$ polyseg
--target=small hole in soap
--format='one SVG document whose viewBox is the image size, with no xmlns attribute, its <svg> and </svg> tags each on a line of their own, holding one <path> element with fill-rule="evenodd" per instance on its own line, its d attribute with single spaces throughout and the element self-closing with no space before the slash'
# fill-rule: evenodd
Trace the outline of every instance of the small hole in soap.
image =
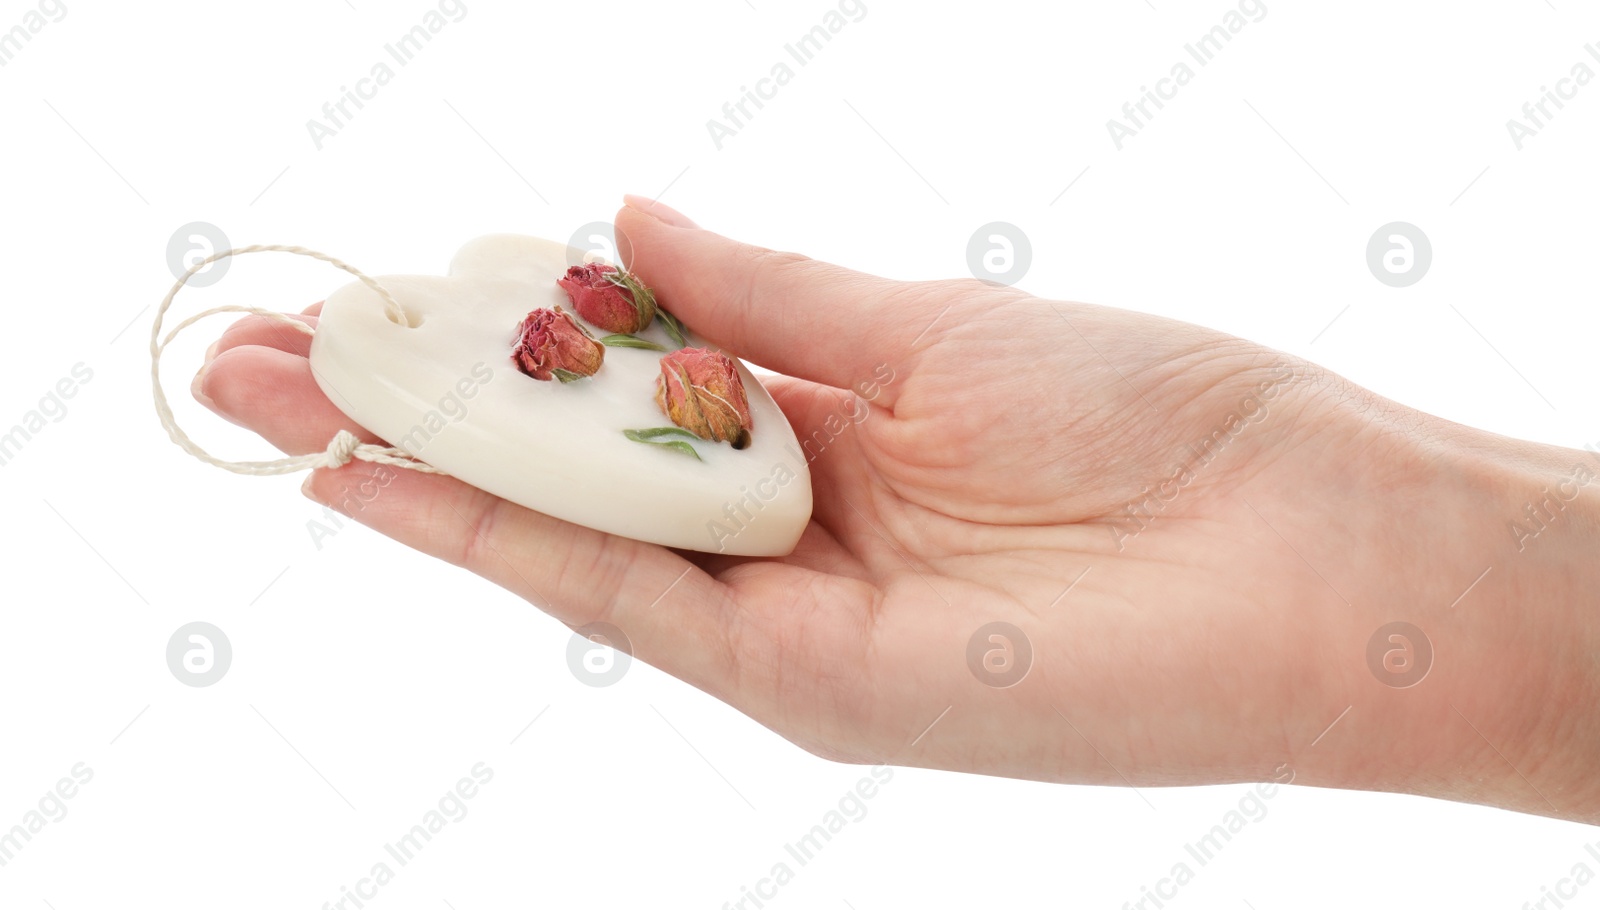
<svg viewBox="0 0 1600 910">
<path fill-rule="evenodd" d="M 403 311 L 402 316 L 398 317 L 386 308 L 385 315 L 391 322 L 406 328 L 414 328 L 420 326 L 424 320 L 420 314 L 415 314 Z"/>
</svg>

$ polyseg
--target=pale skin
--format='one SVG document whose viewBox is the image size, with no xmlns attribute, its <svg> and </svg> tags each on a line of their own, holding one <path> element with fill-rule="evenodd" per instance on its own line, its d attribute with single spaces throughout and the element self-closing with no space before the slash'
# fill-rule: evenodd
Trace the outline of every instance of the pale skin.
<svg viewBox="0 0 1600 910">
<path fill-rule="evenodd" d="M 1050 781 L 1145 786 L 1269 780 L 1425 795 L 1600 823 L 1600 789 L 1594 778 L 1600 592 L 1600 458 L 1588 452 L 1504 438 L 1407 409 L 1298 358 L 1204 328 L 1133 312 L 1040 298 L 971 280 L 903 283 L 728 240 L 649 200 L 631 197 L 615 220 L 626 260 L 679 318 L 722 348 L 784 375 L 766 383 L 801 438 L 856 414 L 811 461 L 815 514 L 793 554 L 777 558 L 737 558 L 666 549 L 569 524 L 493 497 L 452 478 L 355 462 L 311 475 L 306 495 L 337 508 L 381 470 L 392 480 L 350 516 L 397 541 L 490 579 L 575 627 L 602 620 L 625 631 L 635 656 L 694 684 L 818 755 L 834 760 L 899 764 Z M 340 427 L 379 443 L 330 404 L 310 375 L 307 337 L 252 316 L 225 331 L 193 386 L 201 402 L 291 454 L 321 451 Z M 1402 619 L 1432 643 L 1432 665 L 1419 684 L 1395 689 L 1368 665 L 1368 643 L 1381 626 Z M 967 663 L 968 640 L 991 621 L 1020 628 L 1034 655 L 1026 676 L 1006 689 Z M 1384 644 L 1397 673 L 1408 659 L 1402 642 Z"/>
</svg>

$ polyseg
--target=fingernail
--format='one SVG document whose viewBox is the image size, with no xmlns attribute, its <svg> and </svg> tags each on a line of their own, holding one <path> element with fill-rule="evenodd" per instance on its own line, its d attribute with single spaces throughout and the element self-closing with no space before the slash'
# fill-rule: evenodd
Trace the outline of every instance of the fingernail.
<svg viewBox="0 0 1600 910">
<path fill-rule="evenodd" d="M 217 354 L 221 339 L 220 338 L 209 345 L 204 354 L 203 363 L 208 364 L 214 360 Z"/>
<path fill-rule="evenodd" d="M 213 402 L 205 394 L 203 390 L 204 379 L 211 361 L 209 357 L 196 373 L 191 383 L 191 394 L 198 401 L 210 408 L 214 408 Z"/>
<path fill-rule="evenodd" d="M 302 494 L 307 498 L 315 502 L 321 502 L 313 490 L 313 486 L 315 478 L 315 471 L 308 473 L 301 487 Z"/>
<path fill-rule="evenodd" d="M 626 194 L 623 199 L 626 205 L 667 224 L 678 227 L 698 229 L 698 225 L 681 213 L 658 201 L 632 194 Z"/>
</svg>

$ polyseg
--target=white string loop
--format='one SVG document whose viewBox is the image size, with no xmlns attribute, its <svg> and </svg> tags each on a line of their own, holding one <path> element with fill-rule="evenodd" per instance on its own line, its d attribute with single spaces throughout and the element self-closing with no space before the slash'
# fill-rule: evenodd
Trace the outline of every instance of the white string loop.
<svg viewBox="0 0 1600 910">
<path fill-rule="evenodd" d="M 308 335 L 315 334 L 311 327 L 284 314 L 250 306 L 227 305 L 211 308 L 182 321 L 163 338 L 161 332 L 166 314 L 180 290 L 197 274 L 211 264 L 231 256 L 261 252 L 282 252 L 306 256 L 328 263 L 353 275 L 381 298 L 388 318 L 401 325 L 413 326 L 409 316 L 387 289 L 357 269 L 332 256 L 302 247 L 285 245 L 253 245 L 215 253 L 192 266 L 178 279 L 159 306 L 152 326 L 150 346 L 152 388 L 157 415 L 173 442 L 199 460 L 235 473 L 250 475 L 281 475 L 311 469 L 341 467 L 353 460 L 385 464 L 426 473 L 445 474 L 438 469 L 412 457 L 402 449 L 364 443 L 350 430 L 340 429 L 322 452 L 264 461 L 234 462 L 216 458 L 197 445 L 177 424 L 160 381 L 160 361 L 166 348 L 180 332 L 202 319 L 219 313 L 236 312 L 257 315 Z"/>
</svg>

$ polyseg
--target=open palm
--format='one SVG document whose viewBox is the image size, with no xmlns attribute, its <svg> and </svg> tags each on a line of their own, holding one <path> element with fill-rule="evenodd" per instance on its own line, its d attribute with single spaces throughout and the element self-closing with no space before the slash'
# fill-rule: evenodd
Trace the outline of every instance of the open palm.
<svg viewBox="0 0 1600 910">
<path fill-rule="evenodd" d="M 634 655 L 705 689 L 819 755 L 1045 779 L 1138 784 L 1264 779 L 1295 756 L 1337 712 L 1376 612 L 1351 609 L 1363 583 L 1342 590 L 1314 568 L 1350 558 L 1371 529 L 1305 507 L 1308 486 L 1353 496 L 1375 436 L 1353 412 L 1381 406 L 1307 363 L 1223 334 L 1160 318 L 1038 298 L 978 281 L 897 282 L 738 243 L 697 228 L 675 212 L 640 202 L 617 215 L 624 256 L 669 308 L 705 338 L 780 374 L 767 382 L 812 458 L 815 514 L 795 552 L 783 558 L 742 558 L 676 551 L 581 528 L 498 499 L 454 479 L 360 463 L 314 473 L 307 494 L 338 507 L 369 476 L 384 471 L 386 490 L 352 516 L 403 543 L 486 576 L 575 627 L 606 621 L 626 633 Z M 340 427 L 361 432 L 315 386 L 306 358 L 309 339 L 254 317 L 227 330 L 195 388 L 202 401 L 290 453 L 318 452 Z"/>
</svg>

